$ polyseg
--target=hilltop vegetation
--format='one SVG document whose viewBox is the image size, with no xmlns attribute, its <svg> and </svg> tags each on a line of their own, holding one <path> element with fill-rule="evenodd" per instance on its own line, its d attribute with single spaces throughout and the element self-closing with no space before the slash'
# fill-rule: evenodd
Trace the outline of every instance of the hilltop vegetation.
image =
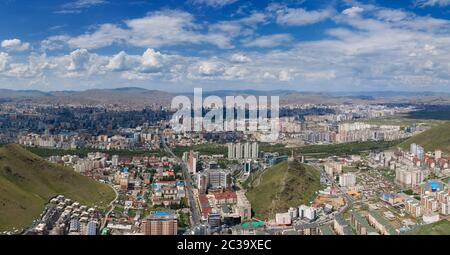
<svg viewBox="0 0 450 255">
<path fill-rule="evenodd" d="M 53 197 L 57 195 L 62 194 L 78 202 L 92 206 L 96 205 L 102 208 L 106 208 L 109 202 L 113 200 L 114 196 L 114 192 L 110 187 L 78 174 L 71 169 L 48 162 L 41 158 L 17 145 L 6 145 L 0 148 L 0 231 L 12 230 L 13 228 L 20 229 L 30 225 L 34 219 L 38 218 L 47 202 Z"/>
<path fill-rule="evenodd" d="M 294 207 L 303 204 L 309 204 L 314 198 L 317 191 L 321 188 L 320 179 L 320 173 L 312 168 L 311 166 L 305 165 L 295 161 L 291 162 L 285 161 L 253 175 L 244 185 L 248 190 L 246 194 L 251 204 L 256 217 L 262 219 L 275 217 L 275 213 L 288 211 L 289 207 Z"/>
<path fill-rule="evenodd" d="M 116 155 L 128 157 L 139 156 L 148 156 L 152 155 L 161 156 L 167 156 L 166 152 L 162 150 L 155 150 L 151 151 L 145 150 L 125 150 L 127 149 L 119 150 L 104 150 L 91 148 L 69 149 L 59 149 L 36 147 L 26 147 L 27 150 L 37 155 L 38 156 L 46 158 L 46 157 L 55 156 L 73 155 L 77 155 L 81 157 L 86 157 L 88 153 L 95 152 L 99 152 L 106 153 L 110 155 Z"/>
<path fill-rule="evenodd" d="M 290 155 L 292 151 L 296 154 L 306 155 L 307 156 L 324 157 L 334 155 L 346 155 L 357 154 L 368 151 L 377 150 L 384 150 L 394 146 L 400 143 L 405 140 L 396 140 L 392 141 L 376 141 L 356 142 L 339 144 L 321 145 L 312 145 L 301 147 L 289 148 L 282 144 L 271 145 L 269 144 L 262 144 L 260 147 L 260 151 L 269 152 L 277 152 L 282 155 Z"/>
<path fill-rule="evenodd" d="M 450 235 L 450 221 L 446 220 L 441 220 L 441 221 L 426 225 L 422 226 L 421 226 L 406 233 L 408 235 Z"/>
<path fill-rule="evenodd" d="M 410 144 L 415 143 L 423 146 L 426 151 L 432 151 L 436 149 L 439 149 L 446 153 L 450 153 L 450 122 L 446 122 L 436 126 L 424 132 L 410 138 L 400 144 L 399 146 L 407 150 L 409 149 Z"/>
<path fill-rule="evenodd" d="M 228 150 L 226 145 L 225 144 L 215 143 L 208 143 L 204 144 L 200 144 L 189 146 L 178 146 L 173 150 L 174 154 L 178 156 L 182 156 L 184 152 L 187 152 L 191 150 L 198 152 L 203 155 L 214 155 L 221 154 L 226 156 Z"/>
</svg>

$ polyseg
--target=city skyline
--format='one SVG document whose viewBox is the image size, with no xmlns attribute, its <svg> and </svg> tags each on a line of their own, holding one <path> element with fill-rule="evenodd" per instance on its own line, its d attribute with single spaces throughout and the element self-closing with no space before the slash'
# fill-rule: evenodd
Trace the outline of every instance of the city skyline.
<svg viewBox="0 0 450 255">
<path fill-rule="evenodd" d="M 123 1 L 79 0 L 75 1 L 42 1 L 37 5 L 22 1 L 0 1 L 0 13 L 4 18 L 0 23 L 0 88 L 25 90 L 34 89 L 45 91 L 81 90 L 129 87 L 137 87 L 175 92 L 190 92 L 195 87 L 201 87 L 206 91 L 229 89 L 238 90 L 248 89 L 261 90 L 278 89 L 300 91 L 423 91 L 450 91 L 448 55 L 450 51 L 450 2 L 445 0 L 377 1 L 257 1 L 229 0 L 151 1 Z"/>
</svg>

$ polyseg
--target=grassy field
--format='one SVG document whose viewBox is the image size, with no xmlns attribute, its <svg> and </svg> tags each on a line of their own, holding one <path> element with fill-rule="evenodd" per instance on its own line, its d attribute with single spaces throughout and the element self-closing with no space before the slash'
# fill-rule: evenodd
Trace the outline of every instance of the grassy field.
<svg viewBox="0 0 450 255">
<path fill-rule="evenodd" d="M 436 126 L 426 131 L 408 139 L 400 144 L 399 146 L 403 148 L 409 150 L 410 143 L 415 143 L 423 146 L 426 151 L 432 151 L 436 149 L 440 149 L 446 153 L 450 153 L 450 122 L 446 122 Z"/>
<path fill-rule="evenodd" d="M 440 221 L 435 223 L 422 226 L 405 233 L 407 235 L 450 235 L 450 221 L 446 220 L 442 220 Z"/>
<path fill-rule="evenodd" d="M 357 142 L 340 144 L 322 145 L 314 145 L 302 147 L 288 148 L 281 144 L 272 145 L 268 144 L 262 144 L 260 147 L 260 151 L 269 152 L 277 152 L 283 155 L 290 155 L 292 150 L 296 154 L 301 154 L 307 156 L 320 156 L 322 157 L 332 155 L 342 155 L 359 154 L 363 152 L 375 150 L 384 150 L 393 147 L 405 140 L 396 140 L 394 141 L 377 141 Z"/>
<path fill-rule="evenodd" d="M 415 119 L 411 118 L 407 115 L 402 115 L 400 116 L 396 116 L 381 118 L 377 118 L 365 120 L 361 120 L 355 121 L 353 122 L 362 122 L 373 125 L 397 125 L 401 127 L 405 127 L 420 123 L 428 124 L 432 126 L 442 123 L 442 121 L 441 120 L 429 119 Z"/>
<path fill-rule="evenodd" d="M 26 147 L 26 149 L 35 154 L 41 157 L 59 156 L 68 155 L 77 155 L 81 157 L 86 157 L 88 153 L 95 152 L 102 152 L 107 153 L 111 155 L 128 156 L 146 156 L 150 155 L 167 156 L 163 150 L 152 151 L 136 150 L 103 150 L 87 148 L 81 149 L 53 149 L 49 148 L 31 147 Z"/>
<path fill-rule="evenodd" d="M 274 218 L 276 212 L 286 212 L 291 207 L 295 207 L 304 204 L 309 204 L 314 198 L 317 191 L 321 188 L 320 179 L 320 174 L 309 166 L 295 162 L 284 161 L 262 172 L 258 173 L 244 185 L 248 188 L 247 196 L 251 204 L 256 217 L 261 219 Z"/>
<path fill-rule="evenodd" d="M 109 186 L 102 184 L 76 173 L 71 169 L 50 163 L 17 145 L 6 145 L 0 148 L 0 231 L 12 230 L 13 228 L 20 229 L 27 226 L 40 215 L 46 203 L 53 197 L 57 195 L 62 194 L 78 202 L 91 206 L 97 205 L 101 208 L 106 208 L 110 201 L 114 200 L 114 192 Z"/>
<path fill-rule="evenodd" d="M 213 143 L 209 143 L 205 144 L 202 144 L 190 146 L 178 146 L 173 150 L 174 154 L 178 156 L 182 156 L 183 152 L 186 152 L 192 150 L 199 152 L 202 155 L 216 155 L 221 154 L 226 156 L 227 154 L 227 147 L 225 144 Z"/>
</svg>

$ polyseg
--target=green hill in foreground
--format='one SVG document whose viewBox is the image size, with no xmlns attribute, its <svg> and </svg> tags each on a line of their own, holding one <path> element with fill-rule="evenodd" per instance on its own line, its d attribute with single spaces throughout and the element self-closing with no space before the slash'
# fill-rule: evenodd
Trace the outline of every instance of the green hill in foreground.
<svg viewBox="0 0 450 255">
<path fill-rule="evenodd" d="M 41 158 L 17 145 L 6 145 L 0 148 L 0 231 L 8 231 L 14 228 L 19 229 L 23 228 L 31 224 L 34 219 L 38 218 L 47 202 L 53 197 L 57 195 L 62 194 L 78 202 L 91 206 L 95 205 L 105 209 L 114 198 L 114 191 L 108 186 L 97 182 L 87 177 L 82 176 L 76 173 L 71 169 L 48 162 Z"/>
<path fill-rule="evenodd" d="M 286 212 L 291 207 L 295 207 L 304 204 L 309 204 L 314 198 L 317 191 L 321 188 L 320 179 L 320 173 L 312 168 L 311 166 L 305 165 L 295 161 L 290 162 L 284 161 L 264 171 L 255 174 L 244 184 L 248 189 L 247 196 L 251 204 L 256 217 L 261 219 L 272 218 L 279 212 Z"/>
<path fill-rule="evenodd" d="M 415 143 L 423 146 L 426 151 L 432 151 L 436 149 L 439 149 L 446 153 L 450 153 L 450 122 L 447 122 L 436 126 L 424 132 L 410 138 L 400 144 L 399 146 L 405 149 L 409 149 L 410 144 Z"/>
<path fill-rule="evenodd" d="M 441 221 L 434 223 L 422 226 L 419 227 L 413 230 L 406 233 L 408 235 L 450 235 L 450 221 L 446 220 L 441 220 Z"/>
</svg>

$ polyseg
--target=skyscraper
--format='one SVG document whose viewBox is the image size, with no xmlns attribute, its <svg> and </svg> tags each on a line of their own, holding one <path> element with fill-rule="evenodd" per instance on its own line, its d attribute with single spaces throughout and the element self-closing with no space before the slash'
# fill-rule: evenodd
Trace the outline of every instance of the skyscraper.
<svg viewBox="0 0 450 255">
<path fill-rule="evenodd" d="M 259 154 L 259 146 L 257 142 L 250 143 L 248 142 L 243 144 L 239 143 L 230 143 L 226 146 L 228 146 L 228 158 L 231 159 L 257 159 Z"/>
</svg>

